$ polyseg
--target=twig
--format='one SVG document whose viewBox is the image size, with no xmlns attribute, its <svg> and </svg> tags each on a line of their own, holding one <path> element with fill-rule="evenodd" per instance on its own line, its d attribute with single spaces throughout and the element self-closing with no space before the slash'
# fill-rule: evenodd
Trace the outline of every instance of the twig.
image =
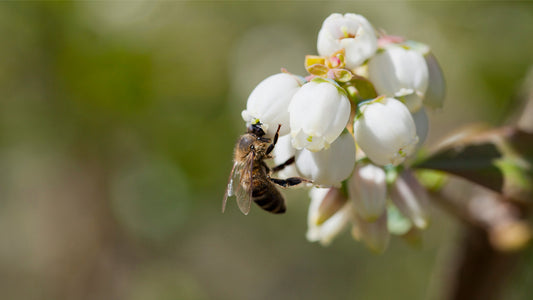
<svg viewBox="0 0 533 300">
<path fill-rule="evenodd" d="M 516 265 L 519 255 L 518 250 L 522 250 L 531 238 L 530 228 L 523 218 L 526 213 L 523 208 L 519 207 L 514 203 L 506 201 L 496 193 L 473 185 L 466 181 L 454 178 L 438 193 L 433 195 L 437 203 L 464 223 L 461 240 L 456 253 L 450 262 L 452 266 L 447 275 L 447 283 L 443 299 L 450 300 L 481 300 L 501 299 L 502 292 L 509 275 Z"/>
</svg>

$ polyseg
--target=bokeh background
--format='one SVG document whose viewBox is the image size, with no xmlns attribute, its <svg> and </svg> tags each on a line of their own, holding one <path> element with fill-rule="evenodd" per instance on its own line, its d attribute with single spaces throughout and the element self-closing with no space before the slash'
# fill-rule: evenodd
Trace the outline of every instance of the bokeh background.
<svg viewBox="0 0 533 300">
<path fill-rule="evenodd" d="M 533 3 L 528 1 L 505 2 L 413 1 L 272 2 L 258 1 L 183 1 L 0 2 L 0 299 L 437 299 L 447 290 L 446 274 L 451 270 L 461 224 L 435 206 L 431 228 L 424 232 L 422 245 L 414 247 L 395 237 L 385 255 L 374 255 L 344 232 L 329 248 L 305 241 L 308 198 L 303 190 L 287 191 L 288 213 L 275 217 L 254 207 L 250 215 L 242 216 L 232 201 L 224 215 L 219 211 L 231 164 L 233 145 L 245 128 L 239 115 L 251 90 L 261 80 L 283 68 L 302 75 L 304 54 L 316 54 L 316 36 L 323 20 L 332 12 L 353 12 L 365 15 L 377 28 L 429 44 L 442 65 L 449 86 L 444 109 L 430 113 L 431 127 L 429 145 L 461 125 L 481 121 L 496 125 L 507 122 L 520 103 L 525 78 L 533 62 Z M 505 299 L 529 299 L 533 291 L 533 252 L 527 250 L 506 291 Z"/>
</svg>

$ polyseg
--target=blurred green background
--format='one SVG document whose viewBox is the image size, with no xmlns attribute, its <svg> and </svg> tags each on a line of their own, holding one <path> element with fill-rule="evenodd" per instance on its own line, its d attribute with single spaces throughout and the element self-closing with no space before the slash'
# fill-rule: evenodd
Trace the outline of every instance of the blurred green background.
<svg viewBox="0 0 533 300">
<path fill-rule="evenodd" d="M 250 216 L 243 216 L 232 201 L 226 214 L 220 214 L 221 202 L 231 165 L 233 145 L 244 129 L 240 114 L 252 89 L 261 80 L 283 68 L 302 75 L 304 54 L 316 54 L 316 36 L 323 20 L 332 12 L 353 12 L 365 15 L 375 27 L 429 44 L 442 65 L 449 87 L 444 110 L 430 113 L 431 127 L 429 145 L 462 124 L 481 121 L 496 125 L 506 122 L 516 107 L 520 107 L 518 92 L 533 62 L 533 2 L 384 1 L 300 2 L 231 1 L 165 2 L 131 1 L 33 2 L 0 3 L 0 299 L 435 299 L 446 290 L 446 277 L 458 240 L 458 222 L 435 207 L 432 225 L 425 233 L 422 246 L 415 249 L 396 237 L 385 254 L 375 256 L 345 233 L 326 248 L 305 241 L 307 204 L 306 191 L 287 191 L 288 213 L 282 216 L 270 215 L 253 206 Z M 533 271 L 517 271 L 504 299 L 527 299 L 533 292 Z"/>
</svg>

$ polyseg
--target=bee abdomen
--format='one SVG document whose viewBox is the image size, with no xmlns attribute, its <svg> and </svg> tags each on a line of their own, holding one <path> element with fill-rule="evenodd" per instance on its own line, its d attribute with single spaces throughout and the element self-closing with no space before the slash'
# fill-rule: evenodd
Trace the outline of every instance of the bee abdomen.
<svg viewBox="0 0 533 300">
<path fill-rule="evenodd" d="M 264 189 L 259 191 L 254 191 L 253 195 L 253 199 L 255 203 L 265 210 L 272 213 L 277 214 L 284 213 L 286 210 L 286 208 L 284 200 L 280 193 L 276 190 L 273 191 L 268 189 Z"/>
</svg>

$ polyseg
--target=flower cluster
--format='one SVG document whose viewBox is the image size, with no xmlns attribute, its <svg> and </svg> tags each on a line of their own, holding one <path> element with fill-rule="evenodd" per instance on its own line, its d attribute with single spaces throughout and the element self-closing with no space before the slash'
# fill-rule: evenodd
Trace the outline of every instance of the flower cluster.
<svg viewBox="0 0 533 300">
<path fill-rule="evenodd" d="M 442 107 L 444 96 L 444 82 L 441 70 L 428 46 L 399 37 L 377 33 L 368 20 L 359 14 L 331 14 L 324 22 L 318 34 L 317 48 L 318 54 L 305 56 L 305 67 L 309 74 L 304 77 L 284 72 L 265 78 L 251 93 L 242 116 L 247 125 L 260 124 L 267 137 L 272 137 L 280 124 L 280 138 L 274 150 L 274 161 L 279 164 L 294 156 L 295 163 L 281 171 L 280 176 L 301 176 L 312 181 L 308 239 L 326 244 L 348 224 L 352 225 L 354 237 L 362 240 L 372 249 L 379 252 L 385 250 L 390 232 L 402 235 L 426 227 L 428 223 L 425 206 L 427 195 L 406 165 L 406 159 L 413 155 L 426 138 L 429 127 L 425 109 Z"/>
</svg>

